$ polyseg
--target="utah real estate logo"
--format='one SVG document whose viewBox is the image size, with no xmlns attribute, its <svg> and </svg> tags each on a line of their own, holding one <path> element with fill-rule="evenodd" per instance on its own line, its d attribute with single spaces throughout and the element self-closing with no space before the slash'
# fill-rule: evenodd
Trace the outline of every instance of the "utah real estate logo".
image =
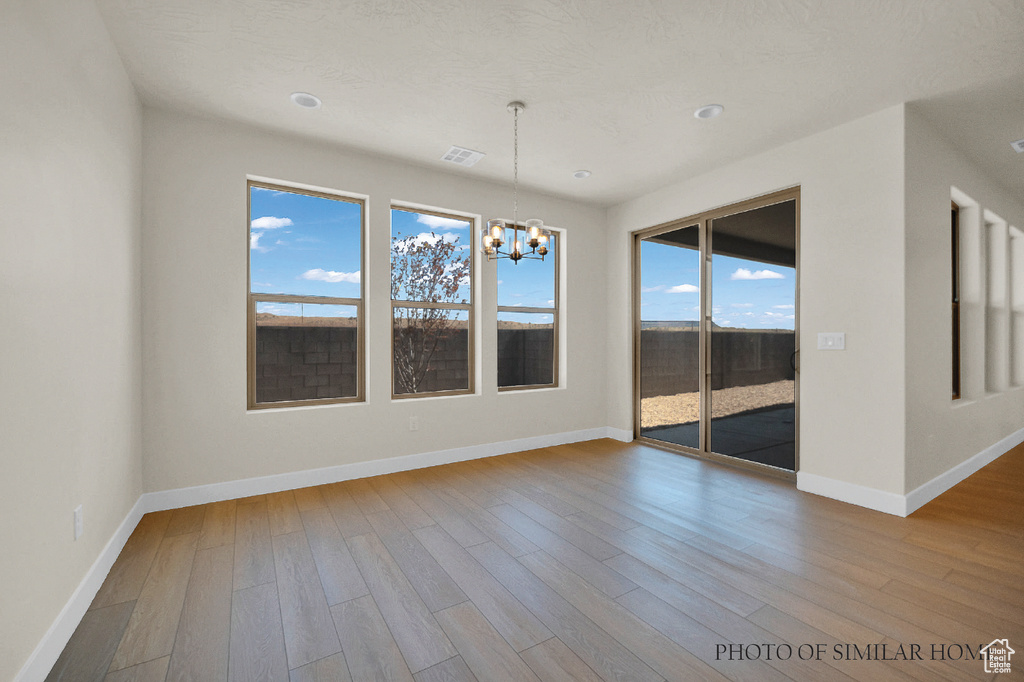
<svg viewBox="0 0 1024 682">
<path fill-rule="evenodd" d="M 1016 652 L 1011 648 L 1007 639 L 997 639 L 981 649 L 979 653 L 984 657 L 984 671 L 987 673 L 1011 673 L 1011 665 L 1010 658 Z"/>
</svg>

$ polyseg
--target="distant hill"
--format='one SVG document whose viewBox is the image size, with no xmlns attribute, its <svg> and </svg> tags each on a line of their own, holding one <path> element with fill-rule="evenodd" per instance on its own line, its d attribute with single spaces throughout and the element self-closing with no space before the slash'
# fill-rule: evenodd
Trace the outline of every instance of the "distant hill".
<svg viewBox="0 0 1024 682">
<path fill-rule="evenodd" d="M 257 313 L 256 318 L 257 327 L 317 327 L 356 328 L 357 320 L 353 317 L 308 317 L 277 315 L 270 313 Z M 498 330 L 533 329 L 552 329 L 553 325 L 549 323 L 534 324 L 514 321 L 498 321 Z M 453 329 L 465 329 L 467 324 L 465 320 L 453 320 L 450 324 Z"/>
<path fill-rule="evenodd" d="M 663 321 L 645 320 L 641 322 L 641 331 L 697 331 L 699 328 L 699 321 L 695 320 L 675 320 Z M 751 329 L 735 327 L 724 327 L 712 322 L 712 331 L 748 332 L 769 333 L 793 333 L 793 330 L 785 329 Z"/>
<path fill-rule="evenodd" d="M 357 320 L 353 317 L 306 317 L 277 315 L 270 313 L 256 313 L 256 323 L 258 327 L 274 326 L 279 327 L 334 327 L 353 328 L 357 326 Z"/>
</svg>

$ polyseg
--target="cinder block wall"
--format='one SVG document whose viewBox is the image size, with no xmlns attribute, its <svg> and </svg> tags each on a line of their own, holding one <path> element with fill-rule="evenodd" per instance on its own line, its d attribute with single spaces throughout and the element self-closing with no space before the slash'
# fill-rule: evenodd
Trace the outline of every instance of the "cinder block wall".
<svg viewBox="0 0 1024 682">
<path fill-rule="evenodd" d="M 761 331 L 715 330 L 712 335 L 712 389 L 759 384 L 795 378 L 790 359 L 795 348 L 794 334 L 771 330 Z M 699 391 L 698 354 L 698 332 L 694 330 L 664 330 L 654 328 L 641 331 L 641 398 Z"/>
</svg>

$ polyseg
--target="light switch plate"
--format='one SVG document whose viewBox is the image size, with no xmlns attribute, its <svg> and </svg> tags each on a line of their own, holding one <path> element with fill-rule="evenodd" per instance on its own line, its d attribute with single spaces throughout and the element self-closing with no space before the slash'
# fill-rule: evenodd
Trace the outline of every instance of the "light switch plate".
<svg viewBox="0 0 1024 682">
<path fill-rule="evenodd" d="M 817 348 L 820 350 L 845 350 L 845 332 L 824 332 L 818 334 L 818 339 Z"/>
</svg>

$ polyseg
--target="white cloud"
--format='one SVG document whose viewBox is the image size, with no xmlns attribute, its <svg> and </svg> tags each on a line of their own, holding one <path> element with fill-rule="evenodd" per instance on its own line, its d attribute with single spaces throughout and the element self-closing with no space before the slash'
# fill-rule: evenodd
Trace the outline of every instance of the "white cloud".
<svg viewBox="0 0 1024 682">
<path fill-rule="evenodd" d="M 690 284 L 683 284 L 675 286 L 666 289 L 666 293 L 694 293 L 699 291 L 699 288 L 697 286 Z"/>
<path fill-rule="evenodd" d="M 263 216 L 255 219 L 251 221 L 251 229 L 274 229 L 293 225 L 293 221 L 289 218 L 282 218 L 271 216 Z"/>
<path fill-rule="evenodd" d="M 732 306 L 730 307 L 737 308 L 750 308 L 754 307 L 754 304 L 750 303 L 735 303 L 730 305 Z"/>
<path fill-rule="evenodd" d="M 445 265 L 444 269 L 446 273 L 450 273 L 459 269 L 462 267 L 462 262 L 452 262 Z M 458 281 L 459 286 L 470 286 L 470 279 L 468 274 L 464 274 Z"/>
<path fill-rule="evenodd" d="M 782 279 L 786 277 L 782 274 L 774 271 L 766 270 L 751 271 L 745 268 L 740 268 L 730 275 L 730 280 L 751 280 L 774 279 Z"/>
<path fill-rule="evenodd" d="M 794 309 L 794 305 L 790 304 L 786 304 L 782 305 L 777 305 L 773 306 L 772 305 L 773 309 L 778 309 L 789 310 Z"/>
<path fill-rule="evenodd" d="M 350 273 L 331 271 L 326 271 L 319 268 L 306 271 L 300 276 L 302 279 L 337 283 L 341 282 L 356 283 L 360 283 L 360 270 Z"/>
<path fill-rule="evenodd" d="M 295 304 L 279 303 L 259 303 L 258 313 L 268 313 L 276 315 L 294 315 L 298 312 Z"/>
<path fill-rule="evenodd" d="M 251 233 L 250 238 L 250 248 L 254 250 L 266 251 L 265 247 L 259 247 L 259 240 L 263 233 Z"/>
<path fill-rule="evenodd" d="M 665 285 L 658 285 L 650 287 L 642 287 L 641 291 L 644 293 L 656 292 L 664 290 L 666 288 Z"/>
<path fill-rule="evenodd" d="M 434 229 L 464 229 L 469 226 L 469 222 L 464 220 L 460 220 L 438 216 L 425 214 L 420 214 L 417 218 L 417 222 L 427 225 Z"/>
</svg>

